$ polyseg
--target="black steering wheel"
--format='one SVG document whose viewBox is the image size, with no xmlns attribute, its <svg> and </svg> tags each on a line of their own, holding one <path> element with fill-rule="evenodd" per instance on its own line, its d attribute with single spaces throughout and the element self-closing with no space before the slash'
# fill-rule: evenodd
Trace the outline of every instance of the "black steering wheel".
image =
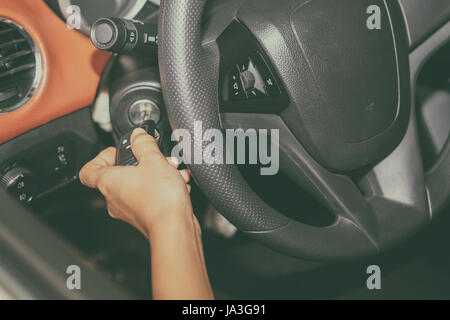
<svg viewBox="0 0 450 320">
<path fill-rule="evenodd" d="M 424 60 L 450 39 L 449 9 L 445 1 L 439 1 L 327 0 L 238 0 L 224 1 L 190 0 L 162 0 L 159 30 L 159 54 L 162 89 L 172 126 L 189 130 L 193 134 L 195 121 L 202 121 L 203 128 L 279 129 L 280 166 L 293 180 L 323 203 L 336 217 L 335 224 L 325 227 L 311 226 L 291 219 L 272 208 L 251 189 L 235 165 L 219 164 L 194 164 L 189 167 L 196 182 L 217 209 L 244 233 L 283 253 L 298 257 L 322 260 L 348 259 L 376 253 L 404 239 L 426 225 L 449 200 L 450 156 L 448 141 L 435 166 L 428 173 L 423 170 L 414 105 L 416 77 Z M 256 65 L 263 80 L 271 80 L 254 100 L 246 90 L 233 92 L 229 85 L 235 71 L 244 72 L 249 63 Z M 381 28 L 367 22 L 373 13 Z M 430 15 L 419 19 L 414 19 L 418 15 Z"/>
</svg>

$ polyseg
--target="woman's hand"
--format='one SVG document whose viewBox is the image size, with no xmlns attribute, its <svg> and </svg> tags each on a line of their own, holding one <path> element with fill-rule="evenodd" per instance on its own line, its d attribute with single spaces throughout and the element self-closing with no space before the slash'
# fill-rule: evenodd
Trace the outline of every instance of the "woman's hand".
<svg viewBox="0 0 450 320">
<path fill-rule="evenodd" d="M 155 140 L 142 129 L 136 129 L 131 136 L 131 148 L 139 164 L 138 166 L 120 167 L 115 165 L 116 149 L 111 147 L 101 152 L 98 156 L 83 167 L 79 175 L 81 182 L 88 187 L 99 189 L 106 199 L 109 213 L 112 217 L 127 222 L 135 227 L 148 237 L 152 230 L 162 223 L 171 223 L 178 219 L 192 218 L 193 214 L 189 193 L 190 189 L 189 183 L 190 175 L 187 170 L 177 171 L 178 163 L 175 158 L 165 158 L 161 153 Z"/>
<path fill-rule="evenodd" d="M 152 278 L 153 298 L 158 299 L 214 299 L 209 281 L 204 259 L 200 228 L 197 220 L 193 212 L 189 194 L 190 187 L 188 183 L 190 176 L 187 170 L 177 171 L 178 164 L 173 158 L 166 159 L 160 152 L 155 140 L 142 129 L 136 129 L 131 136 L 131 142 L 132 150 L 139 163 L 137 167 L 123 167 L 115 166 L 116 148 L 110 148 L 103 151 L 93 160 L 84 166 L 80 172 L 80 181 L 88 187 L 99 189 L 106 199 L 109 213 L 112 217 L 125 221 L 137 228 L 149 239 L 151 248 Z"/>
</svg>

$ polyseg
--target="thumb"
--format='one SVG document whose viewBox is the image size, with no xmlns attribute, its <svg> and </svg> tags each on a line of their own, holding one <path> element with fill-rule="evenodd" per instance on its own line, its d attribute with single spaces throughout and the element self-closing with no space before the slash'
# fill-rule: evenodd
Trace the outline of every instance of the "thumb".
<svg viewBox="0 0 450 320">
<path fill-rule="evenodd" d="M 116 148 L 109 148 L 99 153 L 99 155 L 85 165 L 84 165 L 79 174 L 80 182 L 90 188 L 97 188 L 100 182 L 106 171 L 113 167 L 115 162 L 116 152 Z"/>
<path fill-rule="evenodd" d="M 140 164 L 145 162 L 156 154 L 161 155 L 158 145 L 155 139 L 150 135 L 142 128 L 136 128 L 133 132 L 131 136 L 131 144 L 132 152 Z"/>
</svg>

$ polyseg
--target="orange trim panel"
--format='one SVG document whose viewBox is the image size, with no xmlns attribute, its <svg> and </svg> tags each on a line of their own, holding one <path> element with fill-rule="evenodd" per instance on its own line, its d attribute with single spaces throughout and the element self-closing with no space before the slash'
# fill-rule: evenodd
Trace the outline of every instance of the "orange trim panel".
<svg viewBox="0 0 450 320">
<path fill-rule="evenodd" d="M 44 76 L 41 81 L 38 89 L 30 101 L 21 108 L 10 113 L 0 115 L 0 144 L 19 135 L 62 116 L 82 108 L 91 104 L 94 100 L 101 73 L 110 57 L 109 53 L 99 51 L 93 46 L 88 38 L 74 30 L 70 30 L 62 20 L 41 0 L 0 0 L 0 16 L 10 19 L 22 25 L 35 41 L 43 59 Z"/>
</svg>

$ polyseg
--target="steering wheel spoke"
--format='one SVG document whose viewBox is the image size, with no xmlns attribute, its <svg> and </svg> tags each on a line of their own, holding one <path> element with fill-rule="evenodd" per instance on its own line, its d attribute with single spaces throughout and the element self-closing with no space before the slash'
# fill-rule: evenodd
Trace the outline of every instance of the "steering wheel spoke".
<svg viewBox="0 0 450 320">
<path fill-rule="evenodd" d="M 419 148 L 415 133 L 415 125 L 411 126 L 409 131 L 400 145 L 392 154 L 365 174 L 361 181 L 355 181 L 345 174 L 337 174 L 329 171 L 316 162 L 301 145 L 278 116 L 274 115 L 232 114 L 225 114 L 222 121 L 227 128 L 241 128 L 245 130 L 249 128 L 268 129 L 279 129 L 280 167 L 289 177 L 323 204 L 336 216 L 337 220 L 344 219 L 358 228 L 376 248 L 383 248 L 386 244 L 393 243 L 397 235 L 410 234 L 429 220 L 426 192 Z"/>
<path fill-rule="evenodd" d="M 258 114 L 237 114 L 227 113 L 222 116 L 222 122 L 226 129 L 234 129 L 238 128 L 243 130 L 254 129 L 278 130 L 279 134 L 279 139 L 280 169 L 298 185 L 312 195 L 335 215 L 336 219 L 346 219 L 365 234 L 370 241 L 375 245 L 378 234 L 378 230 L 374 214 L 369 204 L 355 184 L 349 177 L 342 174 L 335 174 L 327 170 L 320 165 L 312 158 L 286 126 L 280 117 L 276 115 Z M 299 208 L 299 210 L 308 210 L 304 209 Z"/>
<path fill-rule="evenodd" d="M 414 48 L 429 37 L 436 29 L 448 22 L 450 15 L 450 7 L 447 0 L 435 0 L 431 1 L 413 0 L 399 0 L 399 3 L 402 9 L 406 22 L 408 28 L 410 48 Z"/>
</svg>

